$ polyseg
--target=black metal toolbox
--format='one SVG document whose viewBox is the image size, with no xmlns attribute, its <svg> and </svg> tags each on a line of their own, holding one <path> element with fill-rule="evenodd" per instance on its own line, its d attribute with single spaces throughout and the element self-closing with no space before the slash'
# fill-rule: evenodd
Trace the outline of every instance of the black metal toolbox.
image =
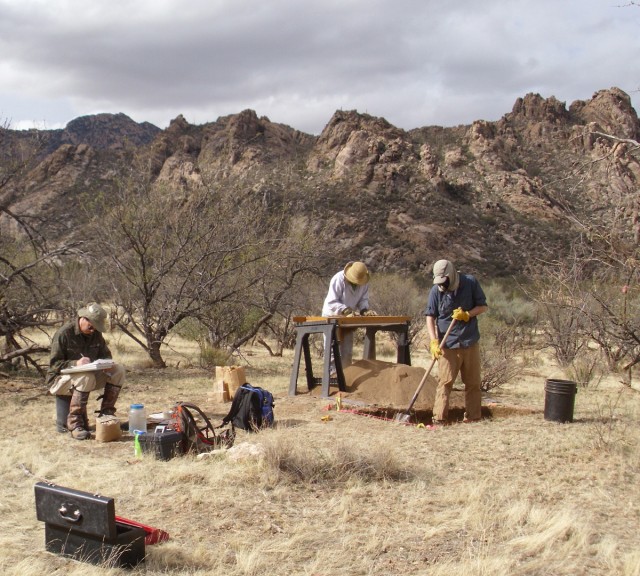
<svg viewBox="0 0 640 576">
<path fill-rule="evenodd" d="M 145 560 L 145 533 L 143 529 L 115 521 L 115 499 L 42 482 L 35 484 L 35 495 L 37 519 L 45 523 L 45 547 L 47 551 L 97 565 L 112 567 L 133 567 Z"/>
<path fill-rule="evenodd" d="M 162 431 L 141 433 L 139 439 L 143 453 L 147 453 L 154 454 L 157 459 L 164 460 L 168 460 L 176 456 L 183 454 L 182 441 L 182 434 L 173 430 L 167 429 Z"/>
</svg>

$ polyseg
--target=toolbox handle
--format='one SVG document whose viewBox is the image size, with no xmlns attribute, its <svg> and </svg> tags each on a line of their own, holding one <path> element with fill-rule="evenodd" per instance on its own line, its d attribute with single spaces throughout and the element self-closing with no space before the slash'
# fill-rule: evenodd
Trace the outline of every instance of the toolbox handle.
<svg viewBox="0 0 640 576">
<path fill-rule="evenodd" d="M 79 508 L 70 504 L 63 503 L 58 510 L 60 517 L 65 520 L 72 523 L 78 523 L 82 518 L 82 514 Z"/>
</svg>

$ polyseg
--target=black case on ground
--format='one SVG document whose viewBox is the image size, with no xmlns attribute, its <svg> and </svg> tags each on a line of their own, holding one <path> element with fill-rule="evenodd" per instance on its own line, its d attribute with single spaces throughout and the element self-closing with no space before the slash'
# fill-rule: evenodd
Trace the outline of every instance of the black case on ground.
<svg viewBox="0 0 640 576">
<path fill-rule="evenodd" d="M 154 454 L 157 459 L 164 460 L 168 460 L 176 456 L 183 454 L 182 443 L 182 434 L 173 430 L 168 429 L 162 432 L 150 432 L 144 433 L 139 436 L 140 443 L 143 453 L 149 453 Z"/>
<path fill-rule="evenodd" d="M 111 567 L 134 567 L 145 560 L 145 533 L 143 529 L 116 522 L 114 499 L 38 481 L 35 486 L 35 495 L 37 519 L 45 523 L 45 547 L 47 551 L 69 557 L 96 565 Z"/>
</svg>

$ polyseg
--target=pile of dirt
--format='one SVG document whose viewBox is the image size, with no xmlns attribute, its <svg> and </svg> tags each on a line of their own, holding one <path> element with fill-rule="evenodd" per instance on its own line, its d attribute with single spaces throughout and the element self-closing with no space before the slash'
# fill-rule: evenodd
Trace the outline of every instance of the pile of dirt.
<svg viewBox="0 0 640 576">
<path fill-rule="evenodd" d="M 374 360 L 359 360 L 344 369 L 346 384 L 346 392 L 342 393 L 344 399 L 368 405 L 381 406 L 400 409 L 406 409 L 410 402 L 425 373 L 425 368 Z M 414 406 L 415 410 L 432 410 L 434 402 L 437 383 L 435 368 L 427 379 Z M 451 395 L 450 406 L 464 406 L 464 400 L 461 393 L 454 391 Z M 338 391 L 332 385 L 331 394 L 333 395 Z"/>
</svg>

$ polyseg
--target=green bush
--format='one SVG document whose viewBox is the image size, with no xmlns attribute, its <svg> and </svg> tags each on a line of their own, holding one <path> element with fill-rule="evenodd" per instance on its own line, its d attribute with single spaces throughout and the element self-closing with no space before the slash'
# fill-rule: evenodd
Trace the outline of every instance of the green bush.
<svg viewBox="0 0 640 576">
<path fill-rule="evenodd" d="M 200 351 L 199 358 L 200 366 L 204 368 L 211 368 L 217 366 L 224 366 L 228 365 L 230 359 L 230 355 L 228 351 L 208 345 L 203 343 L 204 344 L 200 344 Z"/>
</svg>

